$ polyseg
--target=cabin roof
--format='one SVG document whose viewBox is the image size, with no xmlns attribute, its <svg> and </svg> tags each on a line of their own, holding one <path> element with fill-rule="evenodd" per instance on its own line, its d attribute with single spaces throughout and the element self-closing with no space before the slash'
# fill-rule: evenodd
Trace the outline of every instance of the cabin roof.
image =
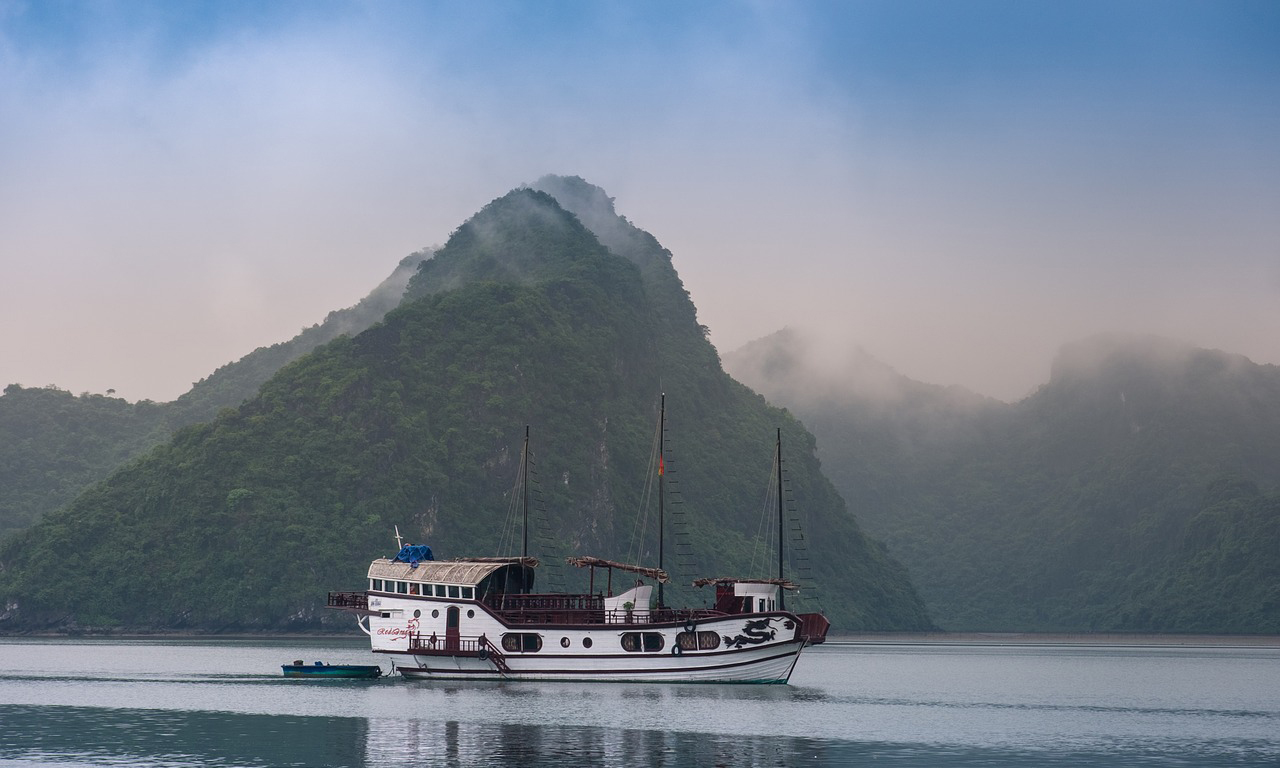
<svg viewBox="0 0 1280 768">
<path fill-rule="evenodd" d="M 478 585 L 483 579 L 501 568 L 513 565 L 530 567 L 538 562 L 530 558 L 488 558 L 469 560 L 439 561 L 420 561 L 415 568 L 407 563 L 382 558 L 372 562 L 368 571 L 368 578 L 388 579 L 466 585 Z"/>
</svg>

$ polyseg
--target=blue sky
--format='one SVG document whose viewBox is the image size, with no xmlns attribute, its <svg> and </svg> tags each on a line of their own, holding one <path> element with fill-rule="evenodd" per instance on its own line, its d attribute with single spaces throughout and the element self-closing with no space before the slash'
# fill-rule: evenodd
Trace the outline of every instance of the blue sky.
<svg viewBox="0 0 1280 768">
<path fill-rule="evenodd" d="M 787 325 L 819 329 L 833 352 L 858 344 L 909 376 L 1014 400 L 1044 383 L 1059 345 L 1102 331 L 1156 333 L 1280 363 L 1280 2 L 474 2 L 0 2 L 0 381 L 170 400 L 219 365 L 291 335 L 365 295 L 408 252 L 443 241 L 466 216 L 509 189 L 549 172 L 581 175 L 614 195 L 620 212 L 665 244 L 722 352 Z"/>
</svg>

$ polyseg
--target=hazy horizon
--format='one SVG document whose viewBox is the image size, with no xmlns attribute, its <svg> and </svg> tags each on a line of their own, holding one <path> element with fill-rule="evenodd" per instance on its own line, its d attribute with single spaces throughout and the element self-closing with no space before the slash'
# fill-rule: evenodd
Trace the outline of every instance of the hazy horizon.
<svg viewBox="0 0 1280 768">
<path fill-rule="evenodd" d="M 0 344 L 0 385 L 46 386 L 162 401 L 257 347 L 277 343 L 364 297 L 411 252 L 445 242 L 454 228 L 492 199 L 548 173 L 581 176 L 616 198 L 617 211 L 668 247 L 716 347 L 725 353 L 787 326 L 816 329 L 834 345 L 857 345 L 910 378 L 1015 401 L 1045 382 L 1059 347 L 1100 332 L 1156 334 L 1280 364 L 1280 87 L 1280 5 L 1269 2 L 749 2 L 667 3 L 57 2 L 0 1 Z"/>
</svg>

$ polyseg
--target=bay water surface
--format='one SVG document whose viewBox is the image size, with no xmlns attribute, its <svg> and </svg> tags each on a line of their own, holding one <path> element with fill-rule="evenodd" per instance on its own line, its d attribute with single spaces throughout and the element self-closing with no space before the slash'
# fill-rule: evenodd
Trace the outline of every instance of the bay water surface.
<svg viewBox="0 0 1280 768">
<path fill-rule="evenodd" d="M 391 665 L 357 639 L 156 640 L 0 639 L 0 766 L 331 766 L 379 768 L 480 765 L 560 766 L 1280 766 L 1280 645 L 1162 641 L 1153 644 L 832 642 L 805 651 L 788 686 L 541 683 L 458 683 L 407 681 L 395 676 L 370 681 L 285 679 L 279 665 L 294 661 Z"/>
</svg>

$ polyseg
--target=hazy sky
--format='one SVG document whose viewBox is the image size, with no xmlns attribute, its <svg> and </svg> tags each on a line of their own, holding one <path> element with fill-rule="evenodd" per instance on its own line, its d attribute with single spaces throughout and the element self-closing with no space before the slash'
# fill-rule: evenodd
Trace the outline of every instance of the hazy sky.
<svg viewBox="0 0 1280 768">
<path fill-rule="evenodd" d="M 1280 364 L 1280 2 L 1219 2 L 634 2 L 73 2 L 0 0 L 0 381 L 168 401 L 220 365 L 291 335 L 367 294 L 409 252 L 444 241 L 458 224 L 488 201 L 547 172 L 580 175 L 614 195 L 620 213 L 667 245 L 716 345 L 724 352 L 787 325 L 825 329 L 833 343 L 858 344 L 910 377 L 1016 400 L 1044 382 L 1059 345 L 1102 330 L 1158 333 Z"/>
</svg>

